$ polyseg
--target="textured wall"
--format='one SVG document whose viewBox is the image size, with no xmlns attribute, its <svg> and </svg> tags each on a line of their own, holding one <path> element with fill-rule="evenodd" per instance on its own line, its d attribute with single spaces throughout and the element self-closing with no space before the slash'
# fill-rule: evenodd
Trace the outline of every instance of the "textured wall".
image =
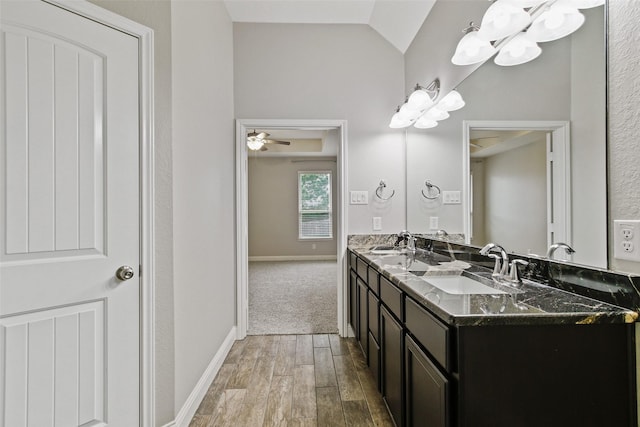
<svg viewBox="0 0 640 427">
<path fill-rule="evenodd" d="M 393 109 L 403 98 L 403 56 L 372 29 L 364 25 L 247 24 L 234 23 L 234 73 L 236 118 L 253 119 L 344 119 L 348 121 L 348 162 L 347 169 L 349 190 L 369 190 L 370 205 L 348 205 L 349 223 L 346 228 L 347 234 L 372 233 L 372 216 L 383 216 L 383 232 L 397 232 L 405 227 L 404 174 L 404 141 L 401 133 L 387 128 Z M 383 177 L 390 187 L 396 189 L 396 196 L 384 206 L 374 204 L 373 193 Z"/>
<path fill-rule="evenodd" d="M 608 137 L 609 183 L 609 251 L 610 268 L 630 272 L 640 273 L 640 263 L 617 260 L 613 258 L 613 230 L 612 226 L 615 219 L 640 219 L 640 107 L 640 32 L 637 24 L 640 20 L 640 4 L 635 0 L 609 0 L 609 70 L 608 83 L 609 133 Z"/>
<path fill-rule="evenodd" d="M 126 0 L 117 1 L 101 0 L 90 0 L 92 3 L 153 29 L 154 33 L 154 52 L 155 164 L 155 234 L 156 246 L 154 250 L 156 265 L 155 290 L 156 336 L 156 420 L 160 426 L 174 419 L 174 355 L 173 302 L 173 247 L 171 243 L 173 239 L 172 159 L 171 134 L 172 129 L 171 68 L 171 3 L 167 0 L 144 1 Z"/>
<path fill-rule="evenodd" d="M 312 161 L 309 157 L 306 162 L 292 163 L 291 159 L 280 157 L 250 157 L 248 169 L 249 209 L 248 217 L 249 241 L 249 257 L 260 256 L 301 256 L 336 255 L 337 251 L 335 211 L 337 204 L 336 190 L 337 178 L 337 166 L 335 161 L 320 160 Z M 334 210 L 333 233 L 334 238 L 319 240 L 298 240 L 298 171 L 332 171 L 332 202 Z"/>
<path fill-rule="evenodd" d="M 177 1 L 172 3 L 173 149 L 174 243 L 174 319 L 175 341 L 175 407 L 178 412 L 235 324 L 235 253 L 233 243 L 235 239 L 234 186 L 233 60 L 232 25 L 223 3 L 207 1 Z"/>
</svg>

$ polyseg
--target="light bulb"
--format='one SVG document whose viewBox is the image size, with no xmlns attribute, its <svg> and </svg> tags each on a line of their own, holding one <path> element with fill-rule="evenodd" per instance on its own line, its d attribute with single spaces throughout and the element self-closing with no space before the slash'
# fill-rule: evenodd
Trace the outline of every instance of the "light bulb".
<svg viewBox="0 0 640 427">
<path fill-rule="evenodd" d="M 465 106 L 465 103 L 462 97 L 456 90 L 452 90 L 443 98 L 437 103 L 437 108 L 447 111 L 455 111 Z"/>
<path fill-rule="evenodd" d="M 489 41 L 480 39 L 477 31 L 471 31 L 462 38 L 457 45 L 455 53 L 452 59 L 452 63 L 456 65 L 468 65 L 483 62 L 495 54 L 496 50 L 494 46 Z"/>
<path fill-rule="evenodd" d="M 496 57 L 494 61 L 497 65 L 506 66 L 510 66 L 517 65 L 528 62 L 538 57 L 541 53 L 541 48 L 533 41 L 527 38 L 526 33 L 519 33 L 502 48 Z"/>
<path fill-rule="evenodd" d="M 490 41 L 502 39 L 522 30 L 528 26 L 531 22 L 531 16 L 523 9 L 504 2 L 497 1 L 488 8 L 483 17 L 478 36 L 479 38 Z"/>
<path fill-rule="evenodd" d="M 410 109 L 419 111 L 423 111 L 427 108 L 433 105 L 433 101 L 427 92 L 421 89 L 416 89 L 409 97 L 407 103 Z"/>
</svg>

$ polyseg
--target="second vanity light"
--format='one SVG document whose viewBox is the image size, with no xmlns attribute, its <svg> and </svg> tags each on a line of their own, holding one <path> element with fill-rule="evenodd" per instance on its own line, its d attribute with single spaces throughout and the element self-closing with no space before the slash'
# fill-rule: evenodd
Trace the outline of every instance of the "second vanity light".
<svg viewBox="0 0 640 427">
<path fill-rule="evenodd" d="M 424 129 L 431 128 L 437 126 L 439 120 L 443 120 L 449 117 L 449 111 L 454 111 L 462 108 L 465 104 L 460 94 L 454 90 L 437 102 L 436 101 L 440 91 L 440 84 L 439 79 L 436 79 L 425 87 L 417 84 L 414 90 L 403 105 L 398 107 L 390 122 L 389 127 L 394 128 L 405 128 L 412 125 L 417 128 Z"/>
<path fill-rule="evenodd" d="M 541 49 L 536 43 L 556 40 L 575 32 L 584 22 L 586 17 L 577 9 L 584 9 L 602 5 L 606 0 L 496 0 L 484 14 L 480 27 L 475 27 L 472 22 L 469 27 L 463 31 L 466 35 L 459 41 L 451 63 L 462 66 L 483 62 L 498 52 L 494 62 L 499 65 L 508 66 L 521 64 L 532 60 L 540 55 Z"/>
</svg>

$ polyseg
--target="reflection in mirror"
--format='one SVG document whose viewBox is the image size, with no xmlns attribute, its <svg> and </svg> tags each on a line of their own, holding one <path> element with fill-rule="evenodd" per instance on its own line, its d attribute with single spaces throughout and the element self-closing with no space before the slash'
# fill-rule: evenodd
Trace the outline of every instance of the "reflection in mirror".
<svg viewBox="0 0 640 427">
<path fill-rule="evenodd" d="M 570 241 L 571 220 L 569 198 L 567 193 L 570 189 L 570 178 L 567 172 L 567 162 L 559 160 L 570 157 L 565 137 L 568 123 L 558 128 L 542 123 L 518 124 L 512 124 L 507 128 L 485 123 L 481 125 L 466 122 L 465 126 L 468 143 L 470 196 L 469 201 L 468 235 L 470 243 L 477 246 L 483 246 L 490 242 L 498 242 L 516 253 L 544 255 L 551 244 Z"/>
<path fill-rule="evenodd" d="M 607 267 L 606 194 L 606 80 L 604 6 L 582 11 L 586 17 L 585 23 L 577 32 L 566 38 L 542 44 L 543 54 L 535 60 L 519 66 L 501 67 L 489 60 L 456 87 L 468 104 L 463 109 L 452 113 L 450 118 L 432 129 L 424 130 L 409 128 L 406 135 L 407 155 L 407 228 L 414 233 L 434 234 L 437 229 L 445 229 L 450 235 L 463 234 L 467 243 L 472 243 L 469 216 L 471 202 L 468 138 L 464 135 L 464 122 L 570 122 L 570 129 L 566 132 L 571 154 L 564 161 L 570 187 L 558 202 L 568 204 L 564 240 L 576 250 L 572 262 L 599 267 Z M 491 238 L 511 252 L 526 254 L 530 252 L 545 256 L 547 243 L 562 241 L 548 222 L 548 210 L 557 207 L 559 194 L 546 193 L 554 205 L 547 203 L 546 209 L 523 209 L 519 214 L 522 222 L 516 225 L 513 218 L 503 218 L 494 224 Z M 523 200 L 535 191 L 515 184 L 516 176 L 505 176 L 513 185 L 499 193 L 500 203 L 505 204 L 517 198 Z M 442 188 L 443 197 L 436 200 L 425 200 L 421 194 L 426 179 Z M 462 195 L 459 204 L 449 197 L 458 193 Z M 535 224 L 545 223 L 534 233 L 530 233 Z M 543 218 L 532 215 L 534 211 L 543 212 Z M 479 240 L 477 227 L 472 238 Z"/>
</svg>

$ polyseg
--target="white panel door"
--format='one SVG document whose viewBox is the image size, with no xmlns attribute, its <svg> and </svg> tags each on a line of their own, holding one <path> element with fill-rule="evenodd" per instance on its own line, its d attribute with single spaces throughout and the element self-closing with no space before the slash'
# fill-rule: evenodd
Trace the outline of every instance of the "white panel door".
<svg viewBox="0 0 640 427">
<path fill-rule="evenodd" d="M 0 427 L 116 426 L 131 427 L 139 424 L 139 154 L 138 39 L 48 3 L 34 0 L 0 1 L 1 30 L 0 107 Z M 128 280 L 118 280 L 114 273 L 122 265 L 133 266 L 134 276 Z"/>
</svg>

